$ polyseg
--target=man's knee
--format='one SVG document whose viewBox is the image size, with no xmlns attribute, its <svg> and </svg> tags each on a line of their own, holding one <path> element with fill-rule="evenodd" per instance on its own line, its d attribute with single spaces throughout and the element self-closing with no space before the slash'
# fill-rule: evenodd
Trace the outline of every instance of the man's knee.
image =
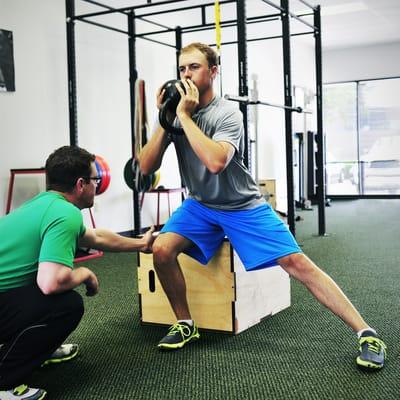
<svg viewBox="0 0 400 400">
<path fill-rule="evenodd" d="M 155 241 L 152 248 L 153 254 L 154 266 L 157 268 L 161 268 L 175 261 L 177 257 L 177 252 L 167 243 L 160 241 Z"/>
<path fill-rule="evenodd" d="M 302 253 L 293 253 L 279 259 L 278 264 L 287 271 L 291 275 L 295 273 L 295 272 L 300 273 L 306 273 L 306 271 L 309 266 L 307 262 L 307 257 Z"/>
<path fill-rule="evenodd" d="M 84 304 L 82 296 L 77 292 L 72 290 L 71 295 L 71 305 L 74 315 L 79 318 L 79 321 L 81 319 L 84 313 Z"/>
<path fill-rule="evenodd" d="M 67 317 L 70 321 L 71 325 L 77 326 L 82 318 L 84 311 L 84 303 L 82 297 L 77 291 L 71 290 L 60 295 L 64 297 L 61 308 L 63 309 L 64 313 L 68 315 Z"/>
</svg>

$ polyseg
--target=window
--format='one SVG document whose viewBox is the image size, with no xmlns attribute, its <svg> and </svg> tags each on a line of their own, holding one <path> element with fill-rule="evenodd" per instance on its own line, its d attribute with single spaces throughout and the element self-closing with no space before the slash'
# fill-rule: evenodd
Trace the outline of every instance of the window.
<svg viewBox="0 0 400 400">
<path fill-rule="evenodd" d="M 326 135 L 327 189 L 328 195 L 353 194 L 369 195 L 400 194 L 400 102 L 398 95 L 400 88 L 400 78 L 341 83 L 324 85 L 324 127 Z"/>
<path fill-rule="evenodd" d="M 325 85 L 324 90 L 324 114 L 323 118 L 326 135 L 326 172 L 327 194 L 358 194 L 358 189 L 356 180 L 358 175 L 358 162 L 357 117 L 357 84 L 353 82 L 337 84 Z"/>
</svg>

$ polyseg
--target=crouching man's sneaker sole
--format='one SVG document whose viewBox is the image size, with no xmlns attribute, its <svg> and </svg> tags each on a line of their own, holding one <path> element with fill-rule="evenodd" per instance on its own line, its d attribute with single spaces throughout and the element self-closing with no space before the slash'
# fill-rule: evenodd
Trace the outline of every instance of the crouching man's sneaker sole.
<svg viewBox="0 0 400 400">
<path fill-rule="evenodd" d="M 24 384 L 23 384 L 11 390 L 4 391 L 0 391 L 0 399 L 3 400 L 40 400 L 44 399 L 47 393 L 45 390 L 41 389 L 31 388 Z"/>
<path fill-rule="evenodd" d="M 79 346 L 76 344 L 63 344 L 55 351 L 49 359 L 45 361 L 42 365 L 43 366 L 65 362 L 71 360 L 77 356 L 79 352 Z"/>
<path fill-rule="evenodd" d="M 200 335 L 197 328 L 195 324 L 192 326 L 184 322 L 180 322 L 182 323 L 177 323 L 170 327 L 167 335 L 159 342 L 158 347 L 161 350 L 177 350 L 181 348 L 188 343 L 199 339 Z"/>
</svg>

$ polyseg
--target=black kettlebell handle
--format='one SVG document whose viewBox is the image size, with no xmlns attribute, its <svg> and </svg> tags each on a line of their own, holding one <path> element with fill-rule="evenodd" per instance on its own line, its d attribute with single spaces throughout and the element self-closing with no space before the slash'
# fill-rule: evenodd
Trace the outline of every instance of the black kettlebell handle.
<svg viewBox="0 0 400 400">
<path fill-rule="evenodd" d="M 176 135 L 183 135 L 184 133 L 183 128 L 178 128 L 172 125 L 172 123 L 168 121 L 168 114 L 172 114 L 175 118 L 176 114 L 176 109 L 181 97 L 180 94 L 175 85 L 177 82 L 183 90 L 185 90 L 184 86 L 180 80 L 168 80 L 162 87 L 161 91 L 165 90 L 162 101 L 162 104 L 159 111 L 159 120 L 160 124 L 166 131 Z"/>
</svg>

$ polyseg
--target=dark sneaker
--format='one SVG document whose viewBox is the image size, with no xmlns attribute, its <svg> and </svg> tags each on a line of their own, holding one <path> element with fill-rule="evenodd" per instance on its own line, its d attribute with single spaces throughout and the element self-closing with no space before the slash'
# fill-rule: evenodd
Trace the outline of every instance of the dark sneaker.
<svg viewBox="0 0 400 400">
<path fill-rule="evenodd" d="M 170 327 L 168 334 L 158 343 L 158 348 L 164 350 L 170 350 L 179 349 L 183 347 L 187 343 L 199 339 L 200 337 L 198 329 L 193 322 L 193 327 L 184 322 L 178 322 Z"/>
<path fill-rule="evenodd" d="M 68 361 L 76 357 L 79 351 L 79 346 L 76 344 L 63 344 L 52 354 L 50 358 L 43 363 L 42 366 Z"/>
<path fill-rule="evenodd" d="M 365 331 L 362 335 L 359 340 L 359 355 L 356 360 L 358 367 L 363 370 L 370 371 L 374 371 L 379 370 L 383 368 L 386 357 L 386 346 L 382 340 L 377 337 L 373 332 L 369 331 Z"/>
<path fill-rule="evenodd" d="M 47 393 L 45 390 L 41 389 L 31 388 L 23 384 L 11 390 L 4 391 L 0 391 L 0 399 L 3 400 L 39 400 L 44 399 Z"/>
</svg>

